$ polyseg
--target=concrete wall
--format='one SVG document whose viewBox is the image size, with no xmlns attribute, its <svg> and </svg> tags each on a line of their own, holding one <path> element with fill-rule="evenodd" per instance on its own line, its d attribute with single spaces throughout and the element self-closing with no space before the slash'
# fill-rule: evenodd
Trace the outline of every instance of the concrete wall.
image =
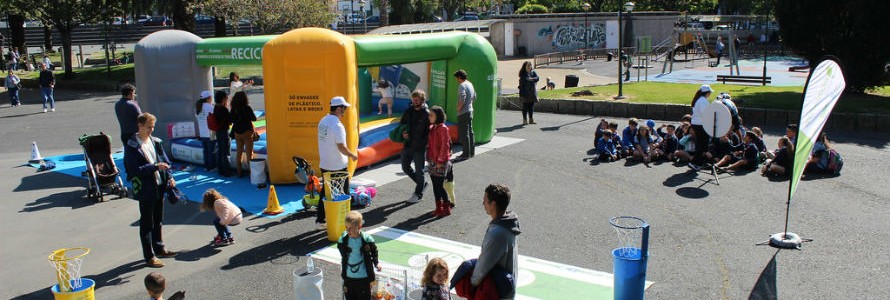
<svg viewBox="0 0 890 300">
<path fill-rule="evenodd" d="M 516 38 L 516 56 L 530 56 L 547 53 L 568 51 L 585 48 L 613 48 L 614 44 L 608 40 L 617 41 L 617 13 L 589 13 L 586 18 L 588 30 L 585 31 L 585 14 L 553 14 L 541 16 L 529 15 L 517 15 L 504 17 L 505 22 L 512 22 L 519 34 Z M 680 14 L 669 12 L 650 13 L 643 12 L 631 14 L 629 18 L 624 14 L 625 28 L 631 30 L 634 37 L 649 36 L 653 46 L 673 35 L 673 26 Z M 499 55 L 503 55 L 504 51 L 503 47 L 504 25 L 496 22 L 490 29 L 490 40 Z M 633 46 L 633 41 L 624 45 Z"/>
<path fill-rule="evenodd" d="M 679 122 L 683 115 L 692 113 L 690 105 L 632 103 L 613 101 L 603 101 L 568 99 L 542 99 L 535 105 L 535 111 L 552 113 L 582 115 L 601 117 L 630 118 L 634 117 L 642 119 L 666 120 Z M 832 113 L 826 123 L 824 129 L 829 130 L 839 130 L 850 131 L 890 133 L 890 115 L 885 114 L 853 113 Z M 749 127 L 779 127 L 799 122 L 800 111 L 790 110 L 739 107 L 739 112 L 745 125 Z M 521 110 L 521 100 L 516 96 L 503 96 L 498 98 L 498 109 Z"/>
</svg>

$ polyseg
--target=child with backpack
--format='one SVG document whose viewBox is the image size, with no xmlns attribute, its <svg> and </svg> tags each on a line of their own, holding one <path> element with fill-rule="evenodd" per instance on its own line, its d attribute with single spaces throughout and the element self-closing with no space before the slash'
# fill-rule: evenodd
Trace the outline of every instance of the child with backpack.
<svg viewBox="0 0 890 300">
<path fill-rule="evenodd" d="M 821 133 L 815 141 L 811 156 L 808 161 L 804 172 L 825 174 L 832 175 L 839 175 L 843 165 L 843 160 L 837 151 L 830 146 L 826 133 Z"/>
<path fill-rule="evenodd" d="M 233 226 L 238 225 L 242 221 L 243 215 L 240 209 L 214 189 L 210 188 L 203 195 L 203 199 L 201 207 L 201 211 L 213 210 L 216 215 L 213 224 L 216 229 L 218 234 L 212 241 L 212 245 L 217 246 L 226 246 L 234 243 L 234 239 L 231 232 L 229 231 L 228 226 Z"/>
<path fill-rule="evenodd" d="M 371 298 L 371 285 L 376 279 L 374 268 L 381 272 L 377 247 L 373 237 L 361 230 L 363 225 L 363 218 L 361 213 L 357 211 L 349 211 L 345 217 L 346 231 L 338 240 L 337 247 L 341 257 L 341 276 L 343 280 L 343 288 L 344 298 L 348 300 L 366 300 Z"/>
</svg>

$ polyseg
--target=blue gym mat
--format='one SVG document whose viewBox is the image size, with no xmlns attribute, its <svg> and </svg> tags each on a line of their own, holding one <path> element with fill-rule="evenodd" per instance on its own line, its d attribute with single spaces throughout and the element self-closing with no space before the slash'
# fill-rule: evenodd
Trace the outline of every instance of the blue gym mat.
<svg viewBox="0 0 890 300">
<path fill-rule="evenodd" d="M 194 166 L 187 163 L 175 162 L 173 175 L 179 188 L 187 197 L 190 202 L 201 203 L 203 192 L 210 188 L 215 188 L 221 193 L 246 212 L 253 215 L 260 215 L 271 218 L 276 218 L 303 210 L 302 198 L 305 194 L 303 185 L 296 184 L 282 185 L 275 186 L 277 196 L 280 204 L 284 209 L 283 213 L 276 215 L 263 215 L 262 213 L 268 203 L 269 187 L 258 189 L 255 185 L 251 184 L 249 176 L 241 178 L 234 176 L 226 178 L 219 175 L 215 172 L 204 171 L 202 166 Z M 83 154 L 70 154 L 43 158 L 47 161 L 52 161 L 57 167 L 46 171 L 58 172 L 87 180 L 82 175 L 86 165 Z M 123 153 L 119 152 L 112 155 L 116 165 L 120 171 L 124 184 L 128 186 L 123 160 Z M 186 166 L 192 166 L 196 169 L 191 172 L 186 172 L 179 169 Z M 33 167 L 40 168 L 40 164 L 29 164 Z M 190 178 L 195 174 L 195 180 Z"/>
</svg>

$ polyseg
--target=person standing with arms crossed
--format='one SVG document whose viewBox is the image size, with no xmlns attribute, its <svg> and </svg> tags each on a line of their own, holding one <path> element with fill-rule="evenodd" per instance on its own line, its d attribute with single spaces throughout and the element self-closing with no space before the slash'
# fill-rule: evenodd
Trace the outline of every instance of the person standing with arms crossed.
<svg viewBox="0 0 890 300">
<path fill-rule="evenodd" d="M 465 160 L 474 156 L 475 152 L 475 142 L 474 138 L 472 117 L 473 109 L 473 103 L 476 99 L 476 93 L 472 83 L 467 80 L 467 73 L 462 68 L 453 74 L 458 83 L 458 134 L 459 140 L 462 145 L 463 151 L 457 160 Z"/>
<path fill-rule="evenodd" d="M 121 143 L 125 146 L 130 139 L 130 138 L 138 132 L 137 118 L 142 113 L 139 105 L 135 98 L 136 94 L 136 87 L 130 84 L 124 84 L 120 89 L 122 97 L 115 104 L 115 111 L 118 122 L 119 122 Z"/>
<path fill-rule="evenodd" d="M 348 158 L 355 160 L 359 159 L 357 154 L 349 150 L 346 145 L 346 135 L 345 128 L 340 120 L 351 105 L 343 97 L 337 96 L 330 99 L 330 113 L 321 119 L 318 125 L 318 137 L 319 165 L 322 177 L 324 173 L 336 171 L 346 171 L 348 166 Z M 323 203 L 319 203 L 316 218 L 316 225 L 318 230 L 322 230 L 326 229 L 325 211 Z M 349 185 L 340 185 L 347 187 Z"/>
<path fill-rule="evenodd" d="M 51 71 L 47 69 L 47 66 L 42 63 L 40 64 L 39 83 L 44 101 L 43 104 L 43 112 L 46 113 L 47 111 L 47 102 L 49 102 L 51 111 L 55 112 L 54 101 L 54 91 L 55 79 L 54 75 Z"/>
</svg>

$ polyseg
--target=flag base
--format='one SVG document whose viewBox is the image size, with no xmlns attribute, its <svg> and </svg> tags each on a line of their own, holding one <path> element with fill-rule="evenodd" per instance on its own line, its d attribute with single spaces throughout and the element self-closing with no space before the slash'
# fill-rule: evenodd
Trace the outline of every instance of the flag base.
<svg viewBox="0 0 890 300">
<path fill-rule="evenodd" d="M 756 244 L 759 245 L 768 245 L 775 248 L 782 249 L 795 249 L 800 250 L 802 243 L 807 242 L 813 241 L 813 239 L 803 238 L 794 233 L 790 232 L 779 232 L 771 235 L 769 240 Z"/>
</svg>

